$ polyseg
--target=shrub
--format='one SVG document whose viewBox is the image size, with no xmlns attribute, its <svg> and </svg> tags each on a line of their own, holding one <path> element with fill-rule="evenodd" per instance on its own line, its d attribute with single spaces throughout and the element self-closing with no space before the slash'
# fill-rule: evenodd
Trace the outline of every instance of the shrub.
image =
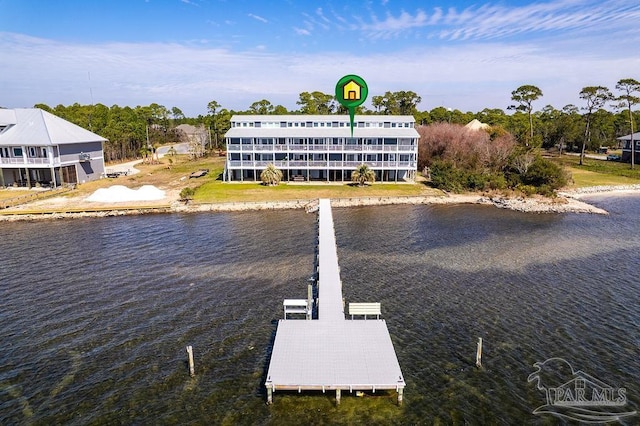
<svg viewBox="0 0 640 426">
<path fill-rule="evenodd" d="M 187 203 L 191 200 L 192 200 L 195 194 L 195 188 L 186 187 L 181 190 L 181 191 L 179 195 L 181 200 Z"/>
<path fill-rule="evenodd" d="M 527 170 L 521 177 L 523 183 L 527 185 L 532 185 L 541 189 L 537 192 L 549 193 L 567 184 L 567 176 L 563 169 L 557 164 L 538 156 Z"/>
</svg>

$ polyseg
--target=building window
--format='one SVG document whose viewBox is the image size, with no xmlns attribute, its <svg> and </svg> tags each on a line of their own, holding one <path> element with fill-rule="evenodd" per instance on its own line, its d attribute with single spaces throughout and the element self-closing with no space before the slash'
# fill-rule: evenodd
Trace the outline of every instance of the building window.
<svg viewBox="0 0 640 426">
<path fill-rule="evenodd" d="M 16 147 L 14 147 L 13 150 L 13 157 L 22 157 L 23 155 L 23 153 L 22 148 Z"/>
<path fill-rule="evenodd" d="M 4 147 L 0 149 L 0 157 L 7 158 L 9 157 L 9 152 L 8 148 Z"/>
</svg>

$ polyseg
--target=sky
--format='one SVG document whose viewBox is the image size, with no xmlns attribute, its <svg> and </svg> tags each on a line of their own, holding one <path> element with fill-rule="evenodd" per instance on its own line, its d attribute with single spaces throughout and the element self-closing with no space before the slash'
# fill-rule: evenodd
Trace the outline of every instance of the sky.
<svg viewBox="0 0 640 426">
<path fill-rule="evenodd" d="M 530 84 L 539 87 L 544 95 L 533 104 L 537 111 L 549 104 L 559 109 L 568 104 L 583 106 L 578 94 L 583 87 L 601 85 L 615 91 L 616 82 L 624 78 L 640 79 L 640 3 L 636 0 L 585 0 L 497 1 L 319 0 L 0 0 L 0 106 L 11 108 L 32 107 L 37 103 L 70 105 L 74 103 L 131 106 L 155 104 L 180 108 L 188 118 L 207 114 L 207 104 L 213 100 L 229 110 L 246 110 L 254 102 L 264 99 L 296 110 L 300 92 L 319 91 L 333 95 L 337 81 L 346 74 L 357 74 L 367 82 L 370 99 L 387 91 L 411 90 L 421 96 L 420 111 L 441 107 L 477 112 L 485 108 L 508 109 L 513 89 Z"/>
</svg>

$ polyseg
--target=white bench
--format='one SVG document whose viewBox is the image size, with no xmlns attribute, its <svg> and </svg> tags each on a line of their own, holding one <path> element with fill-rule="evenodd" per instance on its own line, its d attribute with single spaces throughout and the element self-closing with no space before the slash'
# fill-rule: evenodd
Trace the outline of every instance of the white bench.
<svg viewBox="0 0 640 426">
<path fill-rule="evenodd" d="M 363 315 L 366 321 L 367 315 L 371 316 L 375 315 L 377 320 L 381 314 L 381 304 L 378 302 L 373 302 L 371 303 L 349 303 L 349 314 L 351 315 L 351 319 L 353 319 L 354 315 Z"/>
<path fill-rule="evenodd" d="M 301 314 L 308 315 L 309 313 L 308 303 L 306 299 L 286 299 L 283 301 L 284 315 L 284 319 L 288 319 L 287 314 Z"/>
</svg>

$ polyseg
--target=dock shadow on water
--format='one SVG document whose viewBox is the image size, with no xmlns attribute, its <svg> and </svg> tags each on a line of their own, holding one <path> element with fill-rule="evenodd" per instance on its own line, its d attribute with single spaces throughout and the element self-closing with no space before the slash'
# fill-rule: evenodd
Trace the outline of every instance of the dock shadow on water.
<svg viewBox="0 0 640 426">
<path fill-rule="evenodd" d="M 402 407 L 397 406 L 394 392 L 356 396 L 344 391 L 340 406 L 335 405 L 335 394 L 276 392 L 273 405 L 266 406 L 263 385 L 277 319 L 282 318 L 282 300 L 291 297 L 305 298 L 307 281 L 314 259 L 315 215 L 297 211 L 142 216 L 35 223 L 5 223 L 0 230 L 4 256 L 0 289 L 0 424 L 556 424 L 558 418 L 532 414 L 544 402 L 544 394 L 526 379 L 534 370 L 533 364 L 555 356 L 615 387 L 626 387 L 628 411 L 640 408 L 638 340 L 640 333 L 640 289 L 637 280 L 640 219 L 638 198 L 599 200 L 600 205 L 613 213 L 608 217 L 580 215 L 529 215 L 476 206 L 391 206 L 333 210 L 345 301 L 380 302 L 407 386 Z M 190 378 L 185 364 L 187 344 L 194 348 L 195 378 Z M 484 338 L 482 369 L 475 368 L 476 338 Z"/>
</svg>

